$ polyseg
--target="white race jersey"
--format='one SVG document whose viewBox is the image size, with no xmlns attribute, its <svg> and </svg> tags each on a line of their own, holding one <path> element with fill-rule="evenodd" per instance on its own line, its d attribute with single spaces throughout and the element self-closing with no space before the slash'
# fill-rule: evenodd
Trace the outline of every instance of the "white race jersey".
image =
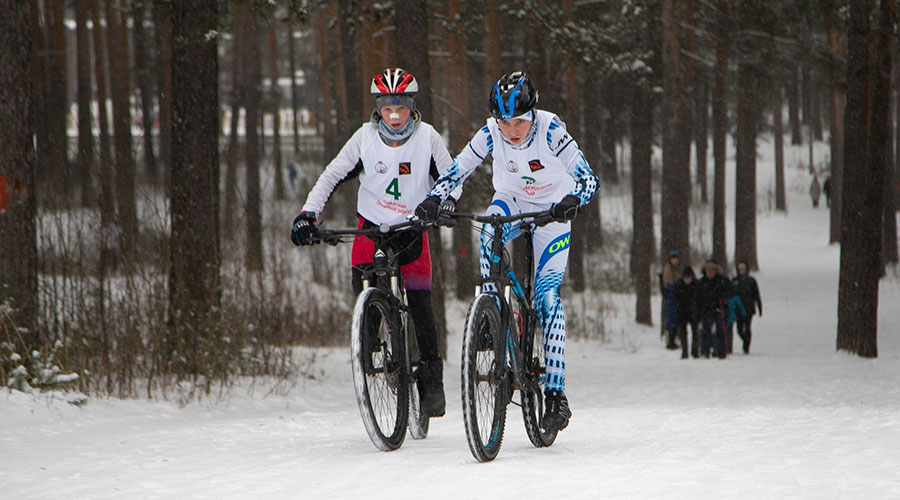
<svg viewBox="0 0 900 500">
<path fill-rule="evenodd" d="M 321 214 L 328 199 L 338 184 L 359 174 L 360 183 L 357 200 L 357 213 L 375 224 L 395 224 L 405 221 L 430 191 L 433 180 L 450 167 L 452 160 L 441 137 L 429 123 L 418 122 L 414 131 L 404 143 L 396 147 L 388 146 L 383 142 L 375 125 L 369 121 L 359 128 L 325 169 L 310 192 L 302 210 Z"/>
<path fill-rule="evenodd" d="M 485 126 L 480 129 L 455 159 L 452 167 L 436 182 L 431 194 L 444 198 L 470 175 L 473 170 L 490 154 L 493 159 L 493 186 L 496 192 L 536 204 L 553 204 L 570 194 L 579 198 L 582 205 L 588 203 L 596 191 L 598 183 L 577 144 L 567 131 L 565 125 L 554 113 L 536 109 L 536 129 L 526 146 L 514 147 L 506 142 L 494 118 L 489 118 Z"/>
</svg>

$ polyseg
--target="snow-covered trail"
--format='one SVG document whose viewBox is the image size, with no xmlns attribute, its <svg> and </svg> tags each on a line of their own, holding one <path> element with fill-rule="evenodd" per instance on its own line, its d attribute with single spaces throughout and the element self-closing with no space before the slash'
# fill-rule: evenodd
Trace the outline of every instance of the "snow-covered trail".
<svg viewBox="0 0 900 500">
<path fill-rule="evenodd" d="M 459 401 L 459 335 L 452 335 L 445 373 L 447 416 L 433 420 L 428 439 L 420 441 L 407 440 L 398 452 L 378 452 L 366 437 L 355 403 L 346 349 L 300 350 L 300 355 L 316 355 L 315 379 L 303 379 L 280 394 L 266 396 L 237 389 L 223 399 L 181 407 L 165 402 L 93 400 L 83 408 L 20 393 L 0 391 L 0 499 L 172 499 L 296 499 L 364 498 L 368 499 L 545 498 L 900 498 L 900 285 L 895 277 L 881 285 L 879 359 L 867 360 L 835 352 L 837 285 L 839 247 L 827 245 L 827 211 L 812 209 L 800 190 L 790 192 L 788 215 L 761 214 L 758 221 L 760 272 L 756 273 L 763 294 L 764 316 L 755 320 L 751 355 L 736 354 L 725 360 L 680 360 L 678 352 L 664 350 L 657 329 L 633 324 L 633 296 L 612 297 L 620 306 L 610 344 L 570 340 L 567 352 L 567 391 L 574 413 L 572 422 L 550 449 L 534 449 L 524 434 L 519 408 L 510 406 L 503 448 L 494 463 L 478 464 L 468 452 Z M 447 318 L 461 318 L 463 304 L 453 304 Z"/>
</svg>

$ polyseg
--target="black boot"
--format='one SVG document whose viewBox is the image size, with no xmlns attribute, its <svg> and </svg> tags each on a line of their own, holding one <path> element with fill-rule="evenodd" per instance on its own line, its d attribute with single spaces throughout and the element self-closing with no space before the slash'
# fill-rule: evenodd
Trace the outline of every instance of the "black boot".
<svg viewBox="0 0 900 500">
<path fill-rule="evenodd" d="M 566 396 L 562 390 L 547 390 L 545 393 L 545 413 L 541 421 L 541 426 L 547 430 L 561 430 L 566 427 L 572 414 L 569 408 Z"/>
<path fill-rule="evenodd" d="M 419 369 L 419 384 L 420 402 L 423 413 L 429 417 L 439 417 L 444 416 L 446 403 L 444 393 L 442 373 L 442 360 L 439 359 L 434 361 L 420 362 Z"/>
</svg>

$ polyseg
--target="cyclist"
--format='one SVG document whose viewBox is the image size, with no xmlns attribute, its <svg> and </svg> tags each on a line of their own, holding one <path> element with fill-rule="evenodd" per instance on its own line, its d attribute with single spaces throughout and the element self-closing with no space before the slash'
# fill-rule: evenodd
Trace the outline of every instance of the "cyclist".
<svg viewBox="0 0 900 500">
<path fill-rule="evenodd" d="M 370 120 L 356 131 L 322 173 L 309 193 L 300 213 L 294 220 L 291 238 L 296 245 L 309 244 L 313 229 L 330 196 L 338 184 L 358 176 L 360 181 L 357 200 L 358 228 L 362 229 L 384 224 L 395 224 L 405 221 L 415 207 L 427 194 L 432 182 L 453 163 L 441 137 L 430 124 L 423 122 L 415 106 L 418 83 L 412 74 L 400 68 L 387 68 L 373 78 L 369 89 L 376 103 Z M 431 294 L 431 263 L 427 233 L 418 231 L 402 231 L 392 241 L 399 253 L 403 278 L 421 360 L 419 367 L 422 407 L 425 414 L 432 417 L 444 416 L 445 402 L 442 378 L 442 361 L 439 354 Z M 374 242 L 366 237 L 358 236 L 352 246 L 352 279 L 354 294 L 362 292 L 362 274 L 374 257 Z"/>
<path fill-rule="evenodd" d="M 493 87 L 489 98 L 490 117 L 454 160 L 453 165 L 436 182 L 429 195 L 415 210 L 419 217 L 428 220 L 436 218 L 441 211 L 441 204 L 474 170 L 488 155 L 492 155 L 494 197 L 485 213 L 507 215 L 531 211 L 550 210 L 558 221 L 538 228 L 533 232 L 535 271 L 535 302 L 540 317 L 546 358 L 547 378 L 545 389 L 546 410 L 541 424 L 544 428 L 561 430 L 567 426 L 571 413 L 565 393 L 565 315 L 559 291 L 567 262 L 571 224 L 580 207 L 589 203 L 600 185 L 573 138 L 569 135 L 563 122 L 553 113 L 537 109 L 538 91 L 527 75 L 518 71 L 502 76 Z M 480 265 L 483 277 L 489 272 L 490 242 L 493 230 L 488 224 L 482 228 Z M 519 235 L 518 226 L 511 226 L 504 236 L 506 241 Z"/>
</svg>

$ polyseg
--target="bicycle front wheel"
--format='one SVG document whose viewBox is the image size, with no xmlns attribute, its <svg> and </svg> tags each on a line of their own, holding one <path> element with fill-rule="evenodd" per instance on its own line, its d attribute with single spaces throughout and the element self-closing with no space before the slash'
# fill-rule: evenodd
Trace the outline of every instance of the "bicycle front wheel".
<svg viewBox="0 0 900 500">
<path fill-rule="evenodd" d="M 357 402 L 367 433 L 375 446 L 384 451 L 395 450 L 401 446 L 405 437 L 409 407 L 409 365 L 405 342 L 402 338 L 398 313 L 391 305 L 389 297 L 380 289 L 370 288 L 360 294 L 354 308 L 351 335 L 352 369 Z"/>
<path fill-rule="evenodd" d="M 468 311 L 464 335 L 462 354 L 462 393 L 463 413 L 468 444 L 473 456 L 482 463 L 496 458 L 502 442 L 505 425 L 506 407 L 509 402 L 503 346 L 505 336 L 501 329 L 500 313 L 495 295 L 479 294 L 474 300 Z"/>
</svg>

